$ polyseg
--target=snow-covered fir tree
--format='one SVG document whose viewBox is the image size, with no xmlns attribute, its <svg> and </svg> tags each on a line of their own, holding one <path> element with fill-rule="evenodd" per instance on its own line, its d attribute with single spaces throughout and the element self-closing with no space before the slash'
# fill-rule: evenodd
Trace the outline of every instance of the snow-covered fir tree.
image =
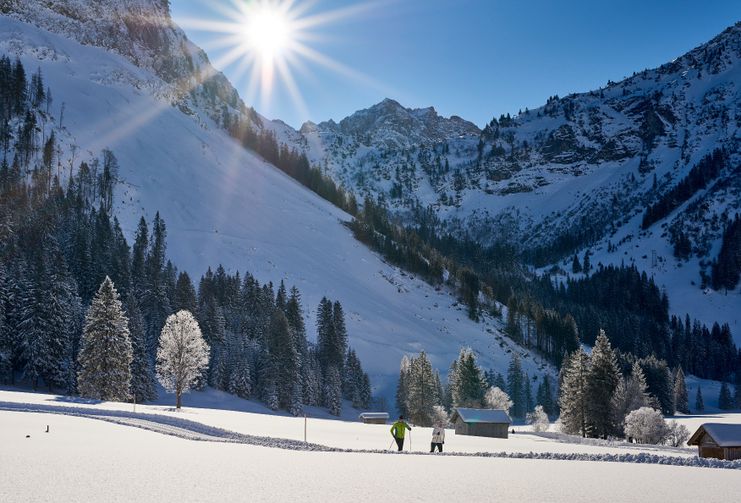
<svg viewBox="0 0 741 503">
<path fill-rule="evenodd" d="M 571 355 L 562 370 L 562 381 L 559 402 L 561 413 L 560 418 L 562 430 L 566 433 L 587 436 L 589 432 L 588 428 L 589 424 L 587 391 L 590 366 L 589 356 L 580 348 Z"/>
<path fill-rule="evenodd" d="M 327 369 L 324 381 L 323 392 L 323 399 L 324 405 L 332 415 L 339 416 L 341 412 L 342 397 L 341 390 L 341 378 L 339 369 L 334 365 L 330 365 Z"/>
<path fill-rule="evenodd" d="M 209 347 L 203 339 L 199 325 L 191 313 L 187 311 L 181 311 L 169 316 L 166 320 L 159 339 L 156 370 L 158 379 L 165 389 L 176 394 L 176 408 L 181 409 L 182 394 L 190 390 L 209 363 Z"/>
<path fill-rule="evenodd" d="M 449 375 L 449 387 L 451 391 L 452 405 L 456 407 L 464 407 L 481 408 L 487 388 L 486 382 L 481 369 L 478 365 L 473 351 L 469 348 L 463 348 L 460 352 L 458 359 L 452 363 Z"/>
<path fill-rule="evenodd" d="M 423 426 L 432 426 L 434 419 L 434 407 L 441 404 L 441 398 L 438 394 L 434 370 L 424 350 L 416 357 L 411 358 L 406 380 L 407 393 L 406 400 L 406 413 L 410 421 L 416 425 Z"/>
<path fill-rule="evenodd" d="M 290 331 L 288 321 L 282 309 L 276 309 L 273 314 L 270 325 L 268 341 L 268 349 L 271 368 L 270 373 L 270 379 L 274 384 L 276 389 L 279 407 L 287 410 L 292 409 L 297 416 L 301 411 L 301 402 L 300 391 L 295 388 L 294 384 L 300 381 L 300 368 L 299 353 L 295 346 L 295 339 Z"/>
<path fill-rule="evenodd" d="M 80 369 L 78 375 L 78 390 L 81 396 L 102 400 L 124 401 L 130 399 L 132 350 L 129 334 L 128 321 L 118 294 L 110 278 L 106 277 L 94 298 L 86 314 L 81 350 L 78 357 Z"/>
<path fill-rule="evenodd" d="M 600 331 L 591 354 L 591 363 L 587 379 L 586 395 L 588 423 L 587 427 L 590 435 L 606 438 L 612 431 L 611 399 L 620 380 L 621 376 L 616 356 L 604 331 Z"/>
</svg>

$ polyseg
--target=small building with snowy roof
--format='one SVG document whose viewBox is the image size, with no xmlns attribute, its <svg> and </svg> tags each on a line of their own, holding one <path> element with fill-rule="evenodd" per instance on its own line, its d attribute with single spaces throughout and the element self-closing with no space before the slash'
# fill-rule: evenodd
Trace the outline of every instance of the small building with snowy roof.
<svg viewBox="0 0 741 503">
<path fill-rule="evenodd" d="M 726 460 L 736 460 L 741 459 L 741 424 L 704 423 L 688 440 L 688 445 L 698 445 L 698 457 L 707 458 L 714 458 Z"/>
<path fill-rule="evenodd" d="M 364 412 L 359 415 L 359 419 L 366 424 L 386 424 L 389 418 L 389 414 L 385 412 Z"/>
<path fill-rule="evenodd" d="M 465 408 L 459 407 L 454 410 L 451 420 L 455 427 L 456 434 L 500 438 L 508 438 L 509 427 L 512 423 L 511 419 L 505 410 L 493 409 L 481 409 Z"/>
</svg>

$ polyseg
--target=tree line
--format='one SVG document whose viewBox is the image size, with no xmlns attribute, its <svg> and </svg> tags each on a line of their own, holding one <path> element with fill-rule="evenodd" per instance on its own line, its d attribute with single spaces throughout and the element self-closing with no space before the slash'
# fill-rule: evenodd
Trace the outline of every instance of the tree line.
<svg viewBox="0 0 741 503">
<path fill-rule="evenodd" d="M 402 358 L 396 393 L 396 406 L 398 411 L 417 425 L 430 426 L 441 422 L 446 423 L 453 409 L 459 407 L 504 409 L 515 418 L 524 418 L 539 406 L 548 415 L 555 417 L 559 412 L 553 380 L 546 372 L 539 380 L 523 371 L 519 354 L 513 353 L 506 376 L 481 369 L 474 353 L 470 348 L 462 348 L 457 359 L 451 363 L 446 384 L 442 384 L 438 370 L 433 368 L 429 359 L 424 351 L 416 356 Z M 537 380 L 537 387 L 533 384 Z"/>
<path fill-rule="evenodd" d="M 689 199 L 699 190 L 705 189 L 711 181 L 718 177 L 721 171 L 726 167 L 729 160 L 727 152 L 722 149 L 717 149 L 701 159 L 680 182 L 647 208 L 641 224 L 644 230 L 665 217 Z"/>
</svg>

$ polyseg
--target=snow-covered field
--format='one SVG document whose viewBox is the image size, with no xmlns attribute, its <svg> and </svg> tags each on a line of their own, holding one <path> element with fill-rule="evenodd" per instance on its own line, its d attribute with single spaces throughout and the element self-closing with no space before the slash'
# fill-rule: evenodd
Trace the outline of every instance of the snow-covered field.
<svg viewBox="0 0 741 503">
<path fill-rule="evenodd" d="M 303 418 L 199 407 L 200 402 L 250 409 L 254 404 L 207 391 L 186 397 L 186 408 L 177 414 L 167 405 L 136 406 L 143 425 L 136 424 L 130 403 L 84 403 L 60 396 L 2 390 L 0 398 L 0 501 L 211 501 L 285 501 L 290 498 L 308 501 L 427 501 L 448 498 L 488 501 L 505 498 L 511 501 L 725 501 L 741 489 L 741 477 L 737 470 L 613 462 L 489 457 L 422 455 L 429 447 L 430 429 L 412 429 L 413 455 L 400 456 L 389 453 L 320 452 L 268 447 L 219 439 L 218 431 L 208 438 L 208 424 L 238 433 L 272 437 L 279 446 L 279 438 L 303 440 Z M 569 443 L 567 439 L 548 439 L 520 431 L 506 440 L 458 436 L 448 430 L 445 450 L 461 453 L 486 452 L 617 454 L 642 452 L 690 459 L 693 450 L 620 445 L 605 446 Z M 308 442 L 339 448 L 385 450 L 389 441 L 388 426 L 313 418 L 308 419 Z M 26 407 L 49 411 L 54 406 L 82 416 L 17 411 L 12 408 Z M 170 424 L 166 435 L 148 426 L 146 417 L 154 418 L 153 424 Z M 722 416 L 723 421 L 741 422 L 741 414 Z M 90 418 L 101 414 L 103 421 Z"/>
</svg>

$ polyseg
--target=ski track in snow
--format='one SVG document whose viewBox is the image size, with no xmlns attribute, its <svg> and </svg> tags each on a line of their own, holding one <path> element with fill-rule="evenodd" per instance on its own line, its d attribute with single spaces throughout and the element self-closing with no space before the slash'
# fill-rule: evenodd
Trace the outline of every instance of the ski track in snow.
<svg viewBox="0 0 741 503">
<path fill-rule="evenodd" d="M 166 417 L 160 415 L 98 409 L 81 409 L 73 407 L 50 406 L 27 403 L 0 402 L 0 411 L 57 414 L 104 421 L 124 426 L 134 427 L 187 440 L 244 444 L 262 447 L 299 451 L 368 454 L 419 455 L 423 456 L 431 454 L 368 449 L 345 449 L 288 439 L 249 435 L 210 426 L 186 419 Z M 646 453 L 600 454 L 538 452 L 449 452 L 434 454 L 438 456 L 574 461 L 590 461 L 647 464 L 741 470 L 741 460 L 731 461 L 693 457 L 666 456 Z"/>
</svg>

